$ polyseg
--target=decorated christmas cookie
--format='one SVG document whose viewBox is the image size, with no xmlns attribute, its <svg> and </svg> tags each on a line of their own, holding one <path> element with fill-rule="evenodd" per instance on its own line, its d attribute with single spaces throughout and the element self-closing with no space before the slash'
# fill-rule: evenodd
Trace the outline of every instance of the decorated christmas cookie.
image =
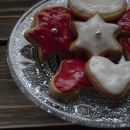
<svg viewBox="0 0 130 130">
<path fill-rule="evenodd" d="M 118 25 L 114 24 L 107 23 L 103 21 L 103 20 L 99 14 L 96 14 L 96 15 L 86 22 L 75 22 L 74 24 L 76 28 L 77 32 L 77 40 L 72 43 L 70 49 L 72 51 L 78 53 L 84 53 L 86 57 L 86 58 L 90 58 L 92 56 L 96 56 L 100 55 L 108 58 L 114 61 L 118 60 L 120 57 L 122 53 L 122 48 L 116 39 L 116 37 L 120 31 L 120 27 Z"/>
<path fill-rule="evenodd" d="M 72 11 L 77 15 L 82 18 L 87 19 L 91 18 L 96 13 L 100 13 L 105 20 L 106 21 L 112 21 L 119 18 L 125 11 L 127 8 L 127 4 L 126 0 L 80 0 L 82 1 L 78 0 L 69 0 L 69 6 Z"/>
<path fill-rule="evenodd" d="M 85 66 L 85 64 L 86 62 L 80 60 L 68 59 L 67 61 L 67 59 L 65 60 L 61 63 L 59 71 L 58 71 L 52 79 L 50 85 L 50 92 L 53 97 L 59 99 L 70 99 L 77 98 L 79 96 L 81 88 L 83 87 L 87 87 L 90 86 L 90 83 L 87 77 L 87 75 L 86 77 L 84 72 Z"/>
<path fill-rule="evenodd" d="M 60 54 L 64 55 L 67 54 L 71 43 L 74 41 L 75 37 L 72 31 L 71 24 L 71 17 L 68 15 L 59 15 L 56 17 L 52 17 L 48 15 L 42 14 L 38 16 L 38 22 L 41 23 L 36 25 L 38 26 L 32 28 L 25 32 L 25 35 L 26 39 L 32 43 L 33 43 L 38 46 L 39 54 L 40 59 L 44 57 L 45 58 L 49 58 L 54 55 L 56 54 Z"/>
<path fill-rule="evenodd" d="M 130 61 L 130 37 L 121 37 L 120 40 L 120 42 L 124 49 L 124 52 L 126 59 Z"/>
<path fill-rule="evenodd" d="M 125 35 L 129 35 L 130 37 L 130 9 L 128 9 L 125 14 L 121 17 L 117 23 L 119 24 L 117 25 L 120 25 L 122 29 L 122 33 Z"/>
<path fill-rule="evenodd" d="M 113 99 L 119 99 L 125 95 L 130 86 L 130 62 L 127 62 L 119 64 L 115 64 L 110 61 L 107 59 L 103 57 L 97 56 L 93 56 L 95 57 L 92 57 L 86 66 L 86 73 L 89 77 L 89 78 L 93 85 L 98 91 L 103 93 L 104 95 L 109 97 Z"/>
</svg>

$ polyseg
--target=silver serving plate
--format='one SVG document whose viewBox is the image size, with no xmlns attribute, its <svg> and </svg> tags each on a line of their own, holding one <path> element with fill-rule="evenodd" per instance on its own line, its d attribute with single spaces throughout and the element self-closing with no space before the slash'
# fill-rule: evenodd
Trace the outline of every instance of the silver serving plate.
<svg viewBox="0 0 130 130">
<path fill-rule="evenodd" d="M 48 88 L 51 77 L 56 71 L 58 68 L 58 59 L 55 57 L 48 61 L 39 61 L 35 48 L 28 42 L 26 40 L 23 35 L 25 31 L 30 27 L 33 19 L 34 14 L 39 10 L 49 6 L 56 5 L 67 6 L 67 0 L 44 0 L 34 6 L 28 11 L 23 15 L 16 25 L 12 32 L 11 36 L 9 40 L 8 49 L 8 62 L 10 69 L 11 73 L 17 84 L 26 96 L 36 104 L 46 111 L 56 116 L 69 121 L 79 124 L 95 127 L 117 128 L 118 127 L 130 127 L 130 94 L 129 92 L 128 97 L 116 105 L 114 104 L 110 104 L 99 94 L 93 90 L 89 90 L 81 94 L 81 96 L 76 101 L 70 102 L 59 102 L 51 97 Z"/>
</svg>

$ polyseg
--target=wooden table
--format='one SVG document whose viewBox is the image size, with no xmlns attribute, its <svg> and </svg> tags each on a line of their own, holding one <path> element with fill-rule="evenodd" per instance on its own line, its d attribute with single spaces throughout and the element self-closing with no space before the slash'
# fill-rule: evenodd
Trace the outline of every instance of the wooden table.
<svg viewBox="0 0 130 130">
<path fill-rule="evenodd" d="M 36 0 L 0 0 L 0 129 L 21 128 L 27 129 L 31 127 L 31 129 L 41 128 L 42 129 L 56 128 L 59 129 L 66 129 L 70 128 L 75 129 L 75 128 L 86 129 L 87 127 L 77 125 L 64 121 L 53 116 L 47 113 L 28 100 L 26 96 L 23 95 L 23 94 L 16 85 L 10 74 L 7 63 L 6 58 L 6 53 L 7 47 L 6 47 L 10 33 L 16 22 L 25 11 L 31 6 L 36 3 Z"/>
</svg>

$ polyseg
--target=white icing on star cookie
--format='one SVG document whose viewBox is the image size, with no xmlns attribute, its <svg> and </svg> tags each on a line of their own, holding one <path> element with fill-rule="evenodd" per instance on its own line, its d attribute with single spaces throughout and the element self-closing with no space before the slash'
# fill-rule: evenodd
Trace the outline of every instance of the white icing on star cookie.
<svg viewBox="0 0 130 130">
<path fill-rule="evenodd" d="M 96 14 L 96 15 L 86 22 L 76 22 L 74 23 L 77 30 L 78 36 L 77 40 L 74 43 L 74 44 L 76 47 L 85 49 L 85 50 L 90 52 L 93 55 L 101 55 L 108 50 L 110 51 L 111 50 L 115 51 L 120 50 L 120 46 L 121 47 L 115 37 L 116 31 L 117 33 L 120 29 L 120 27 L 119 26 L 115 24 L 105 23 L 99 14 Z"/>
<path fill-rule="evenodd" d="M 70 0 L 70 1 L 73 5 L 73 6 L 81 11 L 90 13 L 94 14 L 97 13 L 104 14 L 111 13 L 119 11 L 125 6 L 126 2 L 126 0 Z"/>
<path fill-rule="evenodd" d="M 127 62 L 119 64 L 115 64 L 110 61 L 107 59 L 103 57 L 97 56 L 95 56 L 91 58 L 88 65 L 89 70 L 92 76 L 96 77 L 95 78 L 101 86 L 100 87 L 102 86 L 103 90 L 104 90 L 110 94 L 114 95 L 118 95 L 124 92 L 126 88 L 130 82 L 130 62 Z"/>
</svg>

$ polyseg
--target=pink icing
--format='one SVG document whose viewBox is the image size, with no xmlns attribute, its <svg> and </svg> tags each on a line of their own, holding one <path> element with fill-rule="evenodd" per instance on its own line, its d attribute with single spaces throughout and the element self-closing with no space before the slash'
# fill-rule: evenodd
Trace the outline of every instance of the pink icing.
<svg viewBox="0 0 130 130">
<path fill-rule="evenodd" d="M 90 84 L 90 82 L 88 78 L 85 74 L 84 72 L 85 68 L 85 63 L 87 62 L 79 60 L 74 60 L 70 59 L 68 60 L 64 60 L 60 68 L 60 70 L 56 76 L 54 80 L 54 83 L 55 85 L 60 91 L 65 92 L 72 92 L 78 89 L 82 86 L 88 87 Z"/>
<path fill-rule="evenodd" d="M 40 25 L 28 33 L 29 37 L 41 47 L 44 55 L 46 57 L 50 56 L 56 53 L 61 53 L 63 54 L 68 52 L 70 44 L 74 41 L 75 37 L 71 29 L 71 19 L 69 15 L 60 15 L 56 17 L 44 16 L 46 15 L 40 14 L 38 18 L 41 23 Z M 54 28 L 58 29 L 57 30 L 57 33 L 53 33 L 50 31 Z"/>
</svg>

